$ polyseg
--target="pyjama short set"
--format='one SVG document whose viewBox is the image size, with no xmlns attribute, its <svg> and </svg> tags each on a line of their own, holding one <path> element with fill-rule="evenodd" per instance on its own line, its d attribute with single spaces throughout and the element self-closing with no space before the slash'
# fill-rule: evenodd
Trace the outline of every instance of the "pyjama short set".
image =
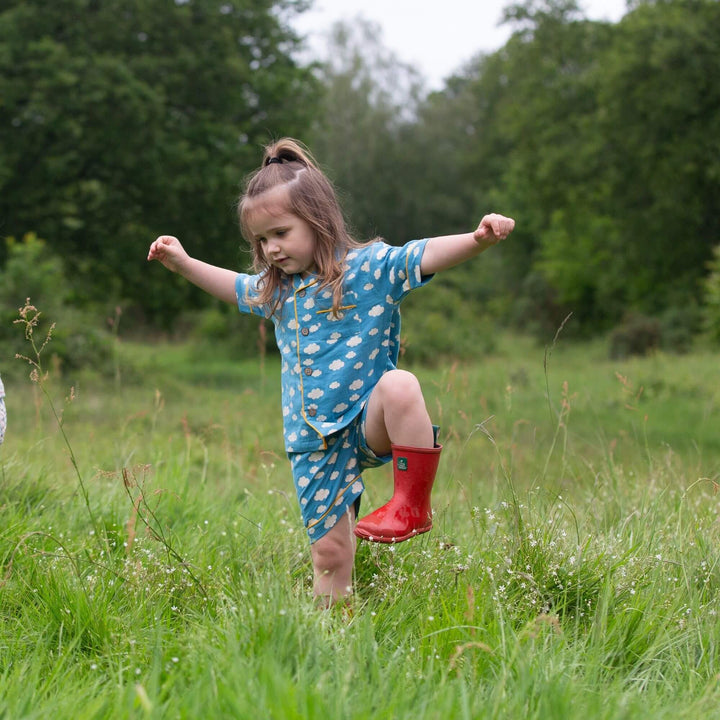
<svg viewBox="0 0 720 720">
<path fill-rule="evenodd" d="M 359 500 L 364 488 L 361 475 L 363 469 L 380 465 L 390 460 L 390 455 L 378 459 L 367 446 L 364 436 L 364 417 L 371 392 L 384 373 L 396 368 L 399 351 L 400 320 L 399 305 L 411 290 L 426 284 L 433 276 L 421 276 L 420 263 L 427 240 L 415 240 L 399 248 L 377 241 L 352 250 L 345 257 L 345 276 L 343 300 L 339 309 L 333 313 L 331 291 L 320 287 L 320 278 L 313 274 L 287 276 L 285 285 L 279 290 L 277 307 L 260 305 L 255 302 L 263 275 L 238 274 L 235 283 L 240 311 L 266 317 L 273 321 L 281 362 L 282 406 L 285 448 L 290 460 L 301 513 L 311 542 L 315 542 L 330 530 L 348 508 Z"/>
</svg>

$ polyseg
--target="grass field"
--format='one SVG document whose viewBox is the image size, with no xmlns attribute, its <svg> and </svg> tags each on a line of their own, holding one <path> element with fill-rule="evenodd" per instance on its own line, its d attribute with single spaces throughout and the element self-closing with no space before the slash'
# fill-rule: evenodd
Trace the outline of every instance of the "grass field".
<svg viewBox="0 0 720 720">
<path fill-rule="evenodd" d="M 360 546 L 352 611 L 317 611 L 312 604 L 309 553 L 282 447 L 277 362 L 238 363 L 195 347 L 123 345 L 114 378 L 87 375 L 33 385 L 21 367 L 5 372 L 10 426 L 0 456 L 0 718 L 408 718 L 720 718 L 720 530 L 717 488 L 720 481 L 720 363 L 712 353 L 610 362 L 602 345 L 557 345 L 549 351 L 521 339 L 504 338 L 495 353 L 472 364 L 416 369 L 445 446 L 434 502 L 435 530 L 399 546 Z M 388 497 L 390 475 L 383 469 L 366 473 L 365 511 Z"/>
</svg>

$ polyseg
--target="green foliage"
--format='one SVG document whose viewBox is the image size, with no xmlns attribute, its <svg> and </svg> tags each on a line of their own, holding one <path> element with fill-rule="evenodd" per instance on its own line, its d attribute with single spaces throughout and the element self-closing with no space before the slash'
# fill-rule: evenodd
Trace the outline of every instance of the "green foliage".
<svg viewBox="0 0 720 720">
<path fill-rule="evenodd" d="M 628 281 L 624 295 L 631 304 L 654 314 L 684 291 L 688 296 L 697 298 L 698 286 L 712 243 L 720 231 L 718 200 L 720 193 L 719 147 L 720 129 L 720 89 L 708 80 L 720 71 L 720 4 L 709 1 L 692 2 L 680 1 L 640 5 L 620 23 L 598 69 L 600 79 L 598 91 L 599 109 L 597 132 L 605 139 L 600 149 L 605 166 L 601 176 L 609 185 L 608 208 L 619 221 L 610 251 L 616 260 L 614 271 Z"/>
<path fill-rule="evenodd" d="M 190 251 L 212 262 L 232 266 L 239 261 L 239 235 L 233 209 L 241 177 L 258 163 L 258 145 L 274 134 L 303 134 L 317 85 L 308 70 L 299 68 L 292 55 L 298 40 L 288 28 L 286 18 L 304 5 L 296 0 L 252 2 L 245 0 L 175 2 L 171 0 L 61 0 L 51 3 L 15 0 L 3 3 L 0 13 L 0 154 L 0 211 L 4 232 L 19 237 L 31 230 L 50 239 L 65 265 L 75 303 L 131 301 L 141 307 L 150 318 L 161 322 L 202 297 L 182 284 L 163 283 L 162 290 L 147 291 L 149 285 L 160 285 L 160 273 L 145 264 L 148 244 L 163 231 L 181 236 Z"/>
<path fill-rule="evenodd" d="M 577 208 L 555 210 L 551 215 L 549 227 L 540 237 L 541 249 L 537 267 L 557 293 L 558 302 L 573 309 L 574 319 L 587 326 L 591 326 L 594 332 L 601 330 L 606 323 L 621 312 L 620 302 L 623 278 L 608 270 L 615 264 L 609 248 L 613 246 L 612 237 L 616 230 L 614 220 L 593 215 Z"/>
<path fill-rule="evenodd" d="M 651 316 L 698 301 L 698 285 L 714 238 L 720 233 L 718 150 L 720 97 L 717 84 L 707 85 L 720 69 L 720 5 L 712 0 L 641 3 L 616 25 L 584 20 L 576 2 L 547 0 L 514 4 L 505 13 L 515 32 L 503 49 L 491 55 L 478 57 L 420 108 L 418 138 L 432 138 L 454 167 L 448 172 L 448 162 L 437 162 L 436 149 L 418 145 L 418 154 L 429 159 L 424 176 L 435 166 L 452 181 L 445 190 L 435 186 L 449 209 L 470 190 L 473 202 L 464 201 L 466 228 L 472 221 L 468 215 L 493 209 L 517 217 L 517 228 L 503 248 L 502 294 L 515 301 L 506 305 L 511 319 L 533 316 L 534 326 L 553 326 L 559 307 L 573 312 L 575 325 L 584 333 L 599 333 L 620 322 L 630 308 Z M 534 273 L 540 273 L 549 287 L 538 306 Z M 447 136 L 451 136 L 455 151 L 447 151 Z"/>
<path fill-rule="evenodd" d="M 495 325 L 487 315 L 479 314 L 474 303 L 456 288 L 437 280 L 418 291 L 402 304 L 401 362 L 406 363 L 420 363 L 434 366 L 453 360 L 469 360 L 481 357 L 495 349 Z"/>
<path fill-rule="evenodd" d="M 705 279 L 703 285 L 703 325 L 705 330 L 712 339 L 716 342 L 720 342 L 720 244 L 713 249 L 713 258 L 708 264 L 709 274 Z"/>
<path fill-rule="evenodd" d="M 12 237 L 7 238 L 5 242 L 7 260 L 0 273 L 0 308 L 2 312 L 1 332 L 7 333 L 7 326 L 17 317 L 18 311 L 29 297 L 36 301 L 46 309 L 49 316 L 55 316 L 67 299 L 69 290 L 61 259 L 50 249 L 45 241 L 37 237 L 36 233 L 28 233 L 19 241 Z"/>
<path fill-rule="evenodd" d="M 271 321 L 260 319 L 255 316 L 239 313 L 233 306 L 218 306 L 185 317 L 189 333 L 197 342 L 196 351 L 199 358 L 209 352 L 216 356 L 240 359 L 253 358 L 257 359 L 264 355 L 277 353 L 273 326 Z"/>
<path fill-rule="evenodd" d="M 413 238 L 411 227 L 415 204 L 422 201 L 404 188 L 403 174 L 412 167 L 413 159 L 405 146 L 404 137 L 412 122 L 420 96 L 420 78 L 412 68 L 402 63 L 382 45 L 378 28 L 364 20 L 350 24 L 337 23 L 332 30 L 326 60 L 319 70 L 323 91 L 308 142 L 331 176 L 339 191 L 346 215 L 362 240 L 381 235 L 394 244 L 401 244 Z"/>
<path fill-rule="evenodd" d="M 149 241 L 162 231 L 179 235 L 192 255 L 225 267 L 245 267 L 233 210 L 240 177 L 257 165 L 260 145 L 272 136 L 295 135 L 306 141 L 338 186 L 348 216 L 360 237 L 382 235 L 395 245 L 414 238 L 471 230 L 488 210 L 514 216 L 519 224 L 508 241 L 471 265 L 493 262 L 488 295 L 478 294 L 472 272 L 453 285 L 475 314 L 513 323 L 547 339 L 571 311 L 578 336 L 605 333 L 631 312 L 667 319 L 663 343 L 687 347 L 693 322 L 675 322 L 671 316 L 699 305 L 707 264 L 720 231 L 720 84 L 720 4 L 714 0 L 671 0 L 631 3 L 619 24 L 587 20 L 575 0 L 528 0 L 508 5 L 504 16 L 514 33 L 499 51 L 474 57 L 439 91 L 425 95 L 419 75 L 384 48 L 376 28 L 364 22 L 334 28 L 325 63 L 305 68 L 296 61 L 297 40 L 286 20 L 306 4 L 295 0 L 178 2 L 66 0 L 50 3 L 12 0 L 0 12 L 0 210 L 5 234 L 21 237 L 31 230 L 51 240 L 68 278 L 68 303 L 81 306 L 133 306 L 133 316 L 170 332 L 178 317 L 210 304 L 201 292 L 144 261 Z M 0 268 L 8 259 L 0 246 Z"/>
<path fill-rule="evenodd" d="M 661 340 L 661 328 L 658 319 L 635 314 L 630 314 L 625 321 L 612 332 L 610 340 L 610 357 L 614 359 L 624 359 L 634 355 L 644 356 L 660 348 Z"/>
<path fill-rule="evenodd" d="M 111 354 L 111 340 L 106 331 L 97 325 L 97 318 L 68 304 L 70 290 L 67 276 L 60 258 L 48 247 L 47 243 L 31 232 L 20 241 L 11 238 L 7 239 L 7 261 L 0 273 L 0 344 L 2 348 L 1 364 L 6 367 L 17 354 L 25 354 L 27 342 L 21 325 L 17 324 L 19 313 L 27 301 L 43 309 L 37 323 L 37 334 L 44 337 L 51 331 L 50 322 L 60 324 L 52 332 L 53 342 L 51 351 L 62 369 L 69 370 L 88 366 L 106 370 Z"/>
<path fill-rule="evenodd" d="M 662 348 L 667 351 L 679 353 L 689 352 L 693 348 L 694 340 L 701 330 L 701 313 L 699 307 L 692 300 L 683 305 L 674 305 L 668 308 L 660 317 Z"/>
<path fill-rule="evenodd" d="M 700 329 L 699 309 L 691 303 L 684 307 L 672 307 L 656 318 L 636 313 L 627 314 L 622 323 L 613 329 L 610 335 L 610 358 L 623 359 L 632 356 L 644 356 L 660 349 L 666 352 L 680 354 L 689 352 Z"/>
</svg>

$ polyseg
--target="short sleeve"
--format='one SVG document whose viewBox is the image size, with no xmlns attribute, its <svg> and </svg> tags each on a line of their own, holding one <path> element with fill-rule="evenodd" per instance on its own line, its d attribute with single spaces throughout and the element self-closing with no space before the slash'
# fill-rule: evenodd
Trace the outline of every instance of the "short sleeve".
<svg viewBox="0 0 720 720">
<path fill-rule="evenodd" d="M 266 306 L 261 305 L 257 303 L 258 295 L 258 287 L 261 280 L 261 275 L 251 275 L 243 273 L 239 273 L 236 278 L 235 287 L 238 307 L 240 312 L 258 315 L 266 318 L 270 316 L 270 309 Z"/>
<path fill-rule="evenodd" d="M 432 279 L 433 275 L 421 275 L 421 262 L 427 239 L 410 241 L 402 246 L 394 246 L 381 242 L 374 243 L 365 249 L 351 271 L 352 279 L 356 276 L 362 280 L 360 287 L 365 291 L 372 292 L 397 304 L 411 291 L 426 284 Z"/>
</svg>

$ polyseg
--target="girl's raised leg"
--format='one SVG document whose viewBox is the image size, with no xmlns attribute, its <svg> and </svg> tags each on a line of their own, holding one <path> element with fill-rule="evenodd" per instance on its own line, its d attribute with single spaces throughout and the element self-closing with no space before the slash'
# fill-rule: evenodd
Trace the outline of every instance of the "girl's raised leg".
<svg viewBox="0 0 720 720">
<path fill-rule="evenodd" d="M 372 393 L 368 405 L 365 429 L 367 443 L 377 455 L 384 455 L 392 451 L 393 465 L 394 493 L 390 501 L 359 521 L 354 531 L 356 536 L 366 540 L 387 543 L 400 542 L 432 529 L 432 511 L 430 499 L 442 447 L 435 444 L 435 432 L 429 417 L 419 383 L 413 375 L 404 371 L 394 370 L 385 374 Z"/>
<path fill-rule="evenodd" d="M 403 370 L 393 370 L 384 374 L 372 392 L 368 404 L 365 429 L 366 438 L 369 446 L 377 456 L 390 454 L 392 444 L 407 446 L 432 448 L 434 444 L 434 434 L 432 424 L 426 408 L 421 386 L 413 374 Z"/>
</svg>

